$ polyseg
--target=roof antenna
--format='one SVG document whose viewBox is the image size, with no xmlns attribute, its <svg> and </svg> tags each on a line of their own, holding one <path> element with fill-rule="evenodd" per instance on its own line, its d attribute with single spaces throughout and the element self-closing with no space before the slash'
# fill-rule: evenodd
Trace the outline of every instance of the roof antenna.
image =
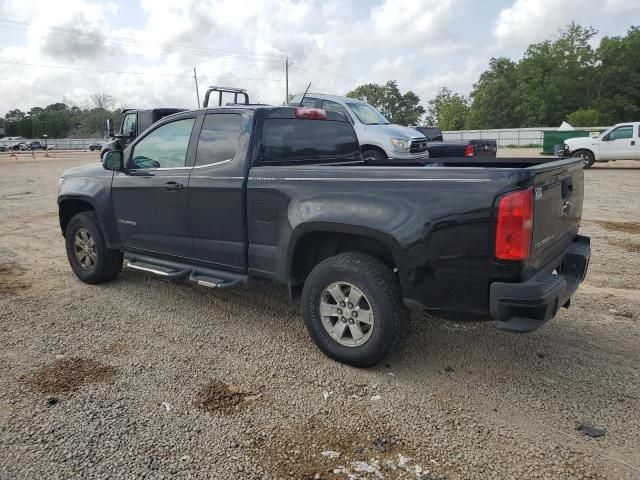
<svg viewBox="0 0 640 480">
<path fill-rule="evenodd" d="M 308 92 L 311 85 L 311 82 L 310 82 L 307 87 L 307 88 L 304 93 L 300 101 L 300 107 L 304 106 L 303 105 L 303 101 L 305 97 Z"/>
</svg>

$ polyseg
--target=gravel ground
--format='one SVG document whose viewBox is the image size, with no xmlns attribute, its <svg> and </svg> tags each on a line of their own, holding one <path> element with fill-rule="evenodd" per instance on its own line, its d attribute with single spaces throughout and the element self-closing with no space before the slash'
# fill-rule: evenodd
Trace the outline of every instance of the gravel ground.
<svg viewBox="0 0 640 480">
<path fill-rule="evenodd" d="M 609 478 L 640 479 L 640 164 L 622 163 L 587 170 L 583 231 L 593 238 L 593 257 L 588 278 L 573 300 L 571 308 L 534 333 L 519 336 L 496 331 L 491 323 L 453 323 L 419 313 L 413 316 L 411 341 L 403 354 L 374 369 L 358 370 L 328 360 L 315 348 L 305 332 L 298 306 L 289 303 L 284 287 L 257 281 L 249 287 L 222 292 L 169 282 L 127 270 L 113 283 L 93 287 L 79 282 L 69 268 L 57 222 L 57 178 L 64 169 L 96 160 L 96 154 L 58 153 L 54 159 L 0 156 L 0 457 L 0 478 L 397 478 L 436 479 Z M 584 423 L 607 432 L 595 439 L 576 429 Z"/>
</svg>

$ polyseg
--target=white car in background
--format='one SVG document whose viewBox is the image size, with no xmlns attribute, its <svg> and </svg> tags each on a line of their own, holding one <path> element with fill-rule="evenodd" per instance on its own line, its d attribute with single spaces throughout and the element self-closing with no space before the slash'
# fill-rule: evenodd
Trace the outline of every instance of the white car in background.
<svg viewBox="0 0 640 480">
<path fill-rule="evenodd" d="M 596 162 L 607 162 L 611 160 L 640 160 L 640 122 L 624 122 L 616 125 L 608 129 L 599 136 L 594 138 L 586 137 L 571 138 L 564 141 L 563 150 L 563 156 L 579 157 L 583 159 L 586 168 L 590 167 Z"/>
</svg>

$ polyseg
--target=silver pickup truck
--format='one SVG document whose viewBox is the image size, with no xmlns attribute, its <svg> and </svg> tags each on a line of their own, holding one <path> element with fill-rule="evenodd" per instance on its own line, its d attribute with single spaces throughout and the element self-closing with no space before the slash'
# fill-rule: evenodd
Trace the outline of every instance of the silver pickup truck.
<svg viewBox="0 0 640 480">
<path fill-rule="evenodd" d="M 429 157 L 426 137 L 419 132 L 412 128 L 390 123 L 376 108 L 359 99 L 326 94 L 308 93 L 295 95 L 289 105 L 317 108 L 343 113 L 353 126 L 359 141 L 363 157 L 369 164 L 386 163 L 390 160 L 397 161 L 393 163 L 419 163 Z"/>
</svg>

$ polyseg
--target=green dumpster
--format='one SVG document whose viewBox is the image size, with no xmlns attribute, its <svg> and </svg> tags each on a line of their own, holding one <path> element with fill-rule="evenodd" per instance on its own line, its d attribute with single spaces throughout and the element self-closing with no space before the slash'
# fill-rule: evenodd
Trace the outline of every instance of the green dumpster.
<svg viewBox="0 0 640 480">
<path fill-rule="evenodd" d="M 566 139 L 580 137 L 586 137 L 590 135 L 589 131 L 581 130 L 570 130 L 566 131 L 548 130 L 543 130 L 543 154 L 548 155 L 554 155 L 554 147 L 557 145 L 562 145 Z"/>
</svg>

